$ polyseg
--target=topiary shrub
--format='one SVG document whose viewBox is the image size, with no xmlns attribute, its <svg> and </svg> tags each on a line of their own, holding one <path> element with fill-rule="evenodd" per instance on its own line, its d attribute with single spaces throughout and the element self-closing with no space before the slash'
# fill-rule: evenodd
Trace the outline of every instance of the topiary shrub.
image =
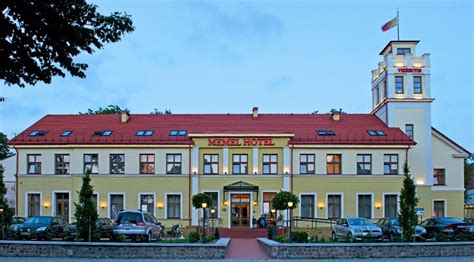
<svg viewBox="0 0 474 262">
<path fill-rule="evenodd" d="M 198 242 L 200 238 L 199 233 L 192 231 L 194 232 L 190 232 L 188 236 L 189 241 L 190 243 L 194 243 Z"/>
<path fill-rule="evenodd" d="M 214 233 L 214 238 L 216 239 L 220 239 L 220 236 L 218 228 L 216 226 Z"/>
<path fill-rule="evenodd" d="M 275 195 L 271 202 L 272 202 L 272 206 L 277 210 L 296 209 L 299 203 L 299 198 L 294 194 L 290 192 L 286 191 L 281 191 Z M 288 206 L 288 202 L 293 202 L 293 205 L 290 209 Z"/>
<path fill-rule="evenodd" d="M 192 205 L 197 209 L 203 208 L 202 207 L 202 203 L 207 203 L 207 207 L 211 207 L 212 203 L 212 200 L 210 196 L 206 194 L 202 193 L 198 193 L 192 197 Z"/>
<path fill-rule="evenodd" d="M 267 238 L 272 240 L 273 239 L 274 239 L 277 234 L 276 235 L 276 231 L 275 227 L 268 227 L 268 233 Z"/>
<path fill-rule="evenodd" d="M 275 236 L 273 240 L 280 243 L 287 243 L 288 241 L 286 237 L 284 236 Z"/>
<path fill-rule="evenodd" d="M 308 241 L 308 234 L 305 232 L 291 232 L 291 236 L 292 242 L 301 243 L 307 243 Z"/>
</svg>

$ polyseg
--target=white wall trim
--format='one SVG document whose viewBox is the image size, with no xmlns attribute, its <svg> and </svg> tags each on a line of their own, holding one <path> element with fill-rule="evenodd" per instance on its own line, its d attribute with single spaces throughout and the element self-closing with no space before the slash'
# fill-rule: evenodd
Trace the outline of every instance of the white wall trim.
<svg viewBox="0 0 474 262">
<path fill-rule="evenodd" d="M 93 192 L 93 195 L 97 195 L 97 212 L 100 218 L 100 193 L 98 192 Z"/>
<path fill-rule="evenodd" d="M 356 197 L 355 216 L 358 217 L 359 217 L 358 203 L 358 199 L 359 195 L 371 195 L 371 217 L 369 218 L 373 219 L 374 217 L 374 211 L 375 213 L 374 206 L 374 193 L 372 192 L 358 192 L 356 193 Z"/>
<path fill-rule="evenodd" d="M 382 217 L 385 217 L 385 196 L 388 195 L 397 195 L 397 215 L 400 211 L 400 192 L 383 192 L 382 197 Z"/>
<path fill-rule="evenodd" d="M 218 202 L 217 205 L 217 217 L 218 219 L 221 218 L 221 197 L 220 190 L 202 190 L 201 193 L 217 193 Z M 200 212 L 201 214 L 201 218 L 202 216 L 202 211 Z"/>
<path fill-rule="evenodd" d="M 328 218 L 328 196 L 331 195 L 340 195 L 341 197 L 341 218 L 345 217 L 344 206 L 344 193 L 342 192 L 327 192 L 326 195 L 326 200 L 325 207 L 326 211 L 325 212 L 326 218 Z"/>
<path fill-rule="evenodd" d="M 38 215 L 42 216 L 43 214 L 42 210 L 43 208 L 43 201 L 42 192 L 34 191 L 27 191 L 29 192 L 25 192 L 25 198 L 24 202 L 25 202 L 24 212 L 24 217 L 28 217 L 28 207 L 29 209 L 28 196 L 30 194 L 39 194 L 40 196 L 40 214 Z"/>
<path fill-rule="evenodd" d="M 179 195 L 180 197 L 180 217 L 177 219 L 182 219 L 183 215 L 183 193 L 181 192 L 165 192 L 164 195 L 164 219 L 168 219 L 168 211 L 167 200 L 168 195 Z M 169 220 L 174 219 L 176 218 L 172 218 Z"/>
<path fill-rule="evenodd" d="M 141 208 L 141 196 L 144 195 L 153 195 L 153 210 L 150 212 L 148 209 L 147 212 L 152 214 L 153 216 L 157 216 L 155 215 L 156 211 L 156 196 L 155 192 L 138 192 L 137 195 L 137 209 L 140 210 Z"/>
<path fill-rule="evenodd" d="M 302 200 L 302 195 L 312 195 L 314 197 L 313 208 L 314 214 L 313 212 L 313 217 L 315 218 L 319 217 L 317 215 L 318 211 L 317 213 L 317 193 L 315 192 L 301 192 L 299 195 L 300 205 L 299 203 L 298 212 L 298 216 L 301 217 L 301 212 L 302 206 L 301 208 Z"/>
<path fill-rule="evenodd" d="M 57 216 L 56 211 L 56 193 L 67 193 L 68 195 L 68 210 L 69 208 L 68 215 L 68 221 L 66 222 L 71 223 L 72 221 L 72 214 L 73 204 L 74 206 L 72 199 L 71 191 L 67 190 L 53 190 L 52 193 L 52 197 L 51 212 L 52 216 Z"/>
<path fill-rule="evenodd" d="M 432 199 L 431 218 L 432 217 L 434 217 L 434 202 L 437 201 L 444 201 L 444 213 L 445 217 L 448 217 L 447 209 L 447 205 L 448 205 L 447 199 Z"/>
<path fill-rule="evenodd" d="M 108 192 L 107 208 L 107 215 L 110 219 L 111 217 L 111 195 L 122 195 L 123 197 L 123 209 L 126 210 L 126 194 L 123 192 Z"/>
</svg>

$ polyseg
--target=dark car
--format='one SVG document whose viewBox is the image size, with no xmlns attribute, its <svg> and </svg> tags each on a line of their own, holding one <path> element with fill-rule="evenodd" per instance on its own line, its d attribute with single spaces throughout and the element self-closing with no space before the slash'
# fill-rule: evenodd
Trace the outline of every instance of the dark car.
<svg viewBox="0 0 474 262">
<path fill-rule="evenodd" d="M 398 218 L 394 217 L 390 217 L 386 218 L 381 218 L 377 223 L 378 226 L 382 228 L 383 237 L 386 238 L 393 242 L 396 237 L 401 237 L 402 231 L 399 225 L 399 223 Z M 426 234 L 426 230 L 422 227 L 417 225 L 415 228 L 415 236 L 418 238 L 423 238 Z"/>
<path fill-rule="evenodd" d="M 474 227 L 467 224 L 462 220 L 458 218 L 452 217 L 442 217 L 440 218 L 430 218 L 423 221 L 420 225 L 425 228 L 427 232 L 427 236 L 434 239 L 439 235 L 456 236 L 462 234 L 474 234 Z"/>
<path fill-rule="evenodd" d="M 99 235 L 98 236 L 101 240 L 101 238 L 105 238 L 112 239 L 113 235 L 113 231 L 112 230 L 113 226 L 113 222 L 108 218 L 104 217 L 105 218 L 98 218 L 96 222 L 96 227 L 98 230 Z M 72 237 L 77 237 L 77 225 L 72 223 L 69 227 L 70 232 Z"/>
<path fill-rule="evenodd" d="M 9 227 L 8 236 L 8 238 L 11 238 L 15 236 L 15 232 L 17 225 L 22 224 L 27 220 L 23 217 L 15 216 L 13 218 L 12 216 L 12 221 Z"/>
<path fill-rule="evenodd" d="M 69 233 L 69 228 L 67 223 L 61 217 L 45 216 L 33 216 L 25 221 L 23 224 L 16 225 L 14 229 L 14 239 L 28 239 L 49 240 L 53 238 L 60 238 L 64 239 Z"/>
</svg>

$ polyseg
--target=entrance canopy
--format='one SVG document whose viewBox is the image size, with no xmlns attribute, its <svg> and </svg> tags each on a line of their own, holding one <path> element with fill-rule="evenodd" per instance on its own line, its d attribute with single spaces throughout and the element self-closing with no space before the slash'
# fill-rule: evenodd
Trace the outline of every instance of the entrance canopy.
<svg viewBox="0 0 474 262">
<path fill-rule="evenodd" d="M 256 185 L 251 184 L 243 181 L 240 181 L 224 186 L 224 199 L 225 201 L 226 192 L 231 192 L 229 191 L 236 192 L 255 192 L 258 194 L 255 194 L 257 198 L 257 204 L 258 202 L 258 195 L 259 187 Z"/>
</svg>

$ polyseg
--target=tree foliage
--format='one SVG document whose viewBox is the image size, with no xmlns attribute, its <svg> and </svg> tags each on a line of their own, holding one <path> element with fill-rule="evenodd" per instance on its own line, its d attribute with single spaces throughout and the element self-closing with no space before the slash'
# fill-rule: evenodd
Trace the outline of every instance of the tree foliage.
<svg viewBox="0 0 474 262">
<path fill-rule="evenodd" d="M 88 109 L 88 111 L 83 113 L 84 112 L 79 112 L 79 114 L 89 115 L 96 114 L 118 114 L 122 112 L 122 111 L 126 111 L 129 112 L 129 110 L 125 108 L 123 110 L 120 106 L 116 105 L 110 105 L 104 108 L 100 107 L 96 110 Z"/>
<path fill-rule="evenodd" d="M 0 132 L 0 160 L 2 160 L 10 156 L 10 150 L 8 144 L 7 146 L 8 139 L 6 135 L 4 133 Z"/>
<path fill-rule="evenodd" d="M 296 209 L 299 203 L 299 198 L 294 194 L 290 192 L 286 191 L 280 191 L 280 192 L 276 194 L 274 198 L 272 200 L 272 206 L 277 210 Z M 288 202 L 293 202 L 293 205 L 290 209 L 288 206 Z"/>
<path fill-rule="evenodd" d="M 331 114 L 338 113 L 343 114 L 347 114 L 346 112 L 342 110 L 342 108 L 339 109 L 339 110 L 332 108 L 329 113 Z"/>
<path fill-rule="evenodd" d="M 6 233 L 8 229 L 8 226 L 11 224 L 12 218 L 14 214 L 14 210 L 13 209 L 9 207 L 7 198 L 6 197 L 7 189 L 4 182 L 4 169 L 2 165 L 0 165 L 0 209 L 2 209 L 0 216 L 0 239 L 4 239 L 5 237 L 4 233 Z"/>
<path fill-rule="evenodd" d="M 210 207 L 212 204 L 212 200 L 210 196 L 206 194 L 202 193 L 198 193 L 192 197 L 192 204 L 194 208 L 198 209 L 202 208 L 202 203 L 207 203 L 207 207 Z"/>
<path fill-rule="evenodd" d="M 161 111 L 156 108 L 155 108 L 153 112 L 150 112 L 150 114 L 161 114 L 159 115 L 164 114 L 172 114 L 171 110 L 170 109 L 166 109 L 163 111 Z"/>
<path fill-rule="evenodd" d="M 465 189 L 469 189 L 472 188 L 472 181 L 474 174 L 474 158 L 472 155 L 464 160 L 464 187 Z M 467 205 L 467 202 L 473 200 L 471 199 L 470 199 L 468 193 L 467 195 L 467 191 L 465 191 L 465 201 Z"/>
<path fill-rule="evenodd" d="M 77 222 L 77 234 L 78 238 L 83 240 L 90 241 L 97 236 L 97 229 L 96 224 L 98 217 L 97 209 L 94 205 L 93 195 L 94 189 L 90 182 L 91 182 L 90 174 L 86 173 L 82 179 L 82 185 L 81 189 L 79 193 L 79 203 L 75 203 L 75 207 L 76 207 L 74 216 Z M 90 234 L 91 238 L 88 238 Z"/>
<path fill-rule="evenodd" d="M 107 16 L 98 12 L 96 5 L 88 4 L 86 0 L 65 1 L 45 0 L 38 1 L 24 0 L 1 0 L 0 5 L 0 77 L 9 85 L 17 85 L 24 88 L 25 84 L 34 85 L 38 82 L 51 83 L 52 77 L 57 76 L 65 77 L 66 72 L 75 77 L 86 78 L 85 71 L 89 65 L 78 62 L 72 59 L 84 52 L 91 54 L 97 49 L 101 49 L 105 43 L 111 43 L 120 41 L 124 35 L 135 30 L 130 16 L 125 13 L 115 12 Z"/>
<path fill-rule="evenodd" d="M 419 200 L 416 196 L 416 186 L 413 178 L 411 177 L 409 168 L 406 161 L 403 167 L 404 175 L 400 196 L 400 212 L 398 216 L 400 226 L 402 230 L 402 237 L 404 241 L 410 241 L 413 235 L 414 229 L 418 221 L 418 217 L 415 209 L 417 205 Z"/>
</svg>

